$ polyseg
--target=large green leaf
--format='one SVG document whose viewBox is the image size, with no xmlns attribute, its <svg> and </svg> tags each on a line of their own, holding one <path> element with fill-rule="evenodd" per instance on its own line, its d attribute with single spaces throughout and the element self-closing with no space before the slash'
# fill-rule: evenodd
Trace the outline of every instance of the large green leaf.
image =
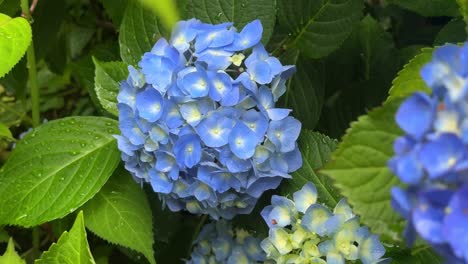
<svg viewBox="0 0 468 264">
<path fill-rule="evenodd" d="M 332 208 L 336 205 L 340 197 L 333 186 L 331 179 L 324 175 L 317 172 L 330 158 L 331 154 L 335 149 L 337 144 L 337 141 L 319 133 L 313 132 L 303 128 L 298 142 L 303 158 L 303 167 L 291 175 L 293 179 L 285 181 L 281 188 L 281 193 L 284 195 L 289 195 L 299 190 L 308 182 L 314 183 L 317 188 L 319 201 L 326 204 Z"/>
<path fill-rule="evenodd" d="M 8 242 L 8 245 L 6 250 L 3 256 L 0 256 L 0 264 L 26 264 L 26 261 L 21 258 L 15 250 L 15 247 L 14 242 L 12 238 L 10 238 Z"/>
<path fill-rule="evenodd" d="M 86 231 L 84 225 L 83 212 L 79 212 L 73 226 L 68 233 L 66 230 L 60 237 L 58 241 L 51 246 L 48 251 L 44 252 L 40 259 L 35 261 L 36 264 L 96 264 L 92 255 L 88 244 Z"/>
<path fill-rule="evenodd" d="M 389 92 L 389 99 L 407 96 L 417 91 L 431 92 L 423 80 L 420 75 L 421 70 L 424 65 L 431 61 L 433 49 L 431 48 L 422 48 L 421 53 L 416 56 L 407 64 L 404 67 L 398 74 L 398 76 L 394 79 L 393 84 Z"/>
<path fill-rule="evenodd" d="M 244 25 L 256 19 L 260 19 L 263 26 L 263 31 L 262 42 L 266 44 L 272 35 L 276 20 L 276 0 L 244 0 L 240 1 L 232 0 L 218 0 L 214 1 L 200 0 L 190 0 L 192 16 L 203 21 L 203 22 L 215 24 L 223 22 L 233 22 L 235 27 L 241 30 Z"/>
<path fill-rule="evenodd" d="M 401 7 L 412 11 L 420 14 L 424 16 L 455 16 L 459 15 L 456 0 L 387 0 L 388 3 L 397 5 Z"/>
<path fill-rule="evenodd" d="M 387 256 L 392 258 L 394 264 L 425 264 L 429 263 L 434 264 L 440 264 L 445 263 L 440 256 L 435 253 L 432 247 L 426 245 L 415 247 L 411 250 L 407 249 L 403 250 L 400 248 L 397 249 L 388 253 Z"/>
<path fill-rule="evenodd" d="M 393 154 L 393 142 L 395 138 L 402 134 L 400 130 L 394 121 L 394 115 L 400 103 L 398 99 L 372 111 L 367 115 L 360 117 L 357 122 L 352 123 L 350 128 L 339 145 L 337 150 L 332 155 L 331 162 L 326 165 L 322 172 L 328 175 L 335 180 L 335 185 L 348 200 L 353 207 L 356 214 L 360 215 L 362 222 L 368 226 L 376 233 L 383 235 L 386 240 L 399 241 L 399 228 L 400 216 L 391 208 L 390 197 L 390 188 L 399 183 L 398 178 L 393 175 L 387 166 L 387 162 Z"/>
<path fill-rule="evenodd" d="M 124 15 L 125 9 L 129 1 L 130 0 L 101 0 L 103 6 L 107 13 L 110 17 L 114 25 L 119 26 L 120 26 L 122 20 Z"/>
<path fill-rule="evenodd" d="M 468 33 L 468 1 L 464 0 L 457 0 L 458 6 L 459 4 L 460 12 L 464 19 L 466 25 L 465 26 L 466 33 Z"/>
<path fill-rule="evenodd" d="M 320 64 L 309 59 L 301 57 L 297 49 L 292 49 L 284 53 L 281 59 L 283 63 L 286 63 L 296 65 L 297 72 L 293 75 L 291 80 L 287 84 L 287 89 L 283 99 L 286 106 L 293 109 L 293 115 L 301 121 L 303 128 L 314 129 L 319 119 L 324 101 L 324 81 L 321 72 Z"/>
<path fill-rule="evenodd" d="M 143 7 L 139 1 L 130 1 L 127 6 L 120 29 L 119 41 L 121 58 L 126 64 L 133 65 L 137 65 L 140 60 L 142 55 L 146 52 L 149 52 L 155 43 L 164 33 L 163 29 L 160 26 L 159 20 L 153 13 L 153 12 Z"/>
<path fill-rule="evenodd" d="M 128 74 L 127 66 L 122 62 L 101 62 L 94 58 L 93 57 L 93 61 L 95 66 L 95 91 L 98 99 L 103 108 L 110 113 L 114 114 L 116 116 L 118 115 L 117 102 L 117 95 L 119 91 L 121 81 L 126 79 Z"/>
<path fill-rule="evenodd" d="M 111 119 L 100 117 L 71 117 L 46 123 L 30 132 L 19 142 L 6 163 L 0 171 L 0 224 L 10 224 L 28 227 L 33 226 L 55 219 L 60 218 L 72 212 L 91 198 L 100 190 L 114 170 L 120 160 L 120 153 L 117 148 L 116 139 L 111 135 L 118 133 L 117 122 Z"/>
<path fill-rule="evenodd" d="M 314 1 L 306 0 L 298 0 L 294 1 L 286 0 L 278 0 L 279 11 L 278 15 L 280 24 L 284 29 L 291 33 L 291 45 L 297 46 L 303 54 L 313 58 L 318 58 L 326 56 L 339 47 L 352 31 L 353 27 L 359 20 L 362 14 L 363 4 L 363 0 L 318 0 Z"/>
<path fill-rule="evenodd" d="M 434 41 L 434 45 L 443 45 L 447 43 L 459 43 L 464 42 L 467 38 L 467 34 L 465 30 L 466 25 L 462 18 L 455 18 L 446 24 L 439 32 L 436 37 Z"/>
<path fill-rule="evenodd" d="M 150 207 L 144 192 L 127 171 L 122 166 L 115 171 L 113 175 L 100 192 L 83 207 L 85 218 L 86 227 L 94 233 L 112 243 L 127 247 L 142 253 L 146 256 L 150 263 L 155 263 L 152 245 L 153 245 L 152 215 Z"/>
<path fill-rule="evenodd" d="M 7 73 L 18 63 L 25 53 L 31 42 L 32 38 L 32 34 L 30 25 L 27 20 L 21 17 L 16 18 L 12 18 L 6 15 L 0 13 L 0 78 L 4 76 Z"/>
</svg>

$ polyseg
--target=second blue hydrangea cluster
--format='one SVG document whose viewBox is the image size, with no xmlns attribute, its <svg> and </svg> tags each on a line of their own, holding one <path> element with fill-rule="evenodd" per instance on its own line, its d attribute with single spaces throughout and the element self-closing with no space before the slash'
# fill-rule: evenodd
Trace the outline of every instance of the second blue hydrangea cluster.
<svg viewBox="0 0 468 264">
<path fill-rule="evenodd" d="M 398 187 L 392 188 L 393 205 L 400 214 L 409 221 L 405 232 L 410 244 L 414 241 L 416 233 L 433 245 L 434 249 L 446 257 L 449 263 L 468 263 L 468 77 L 468 43 L 463 46 L 447 45 L 436 49 L 433 55 L 433 60 L 422 69 L 421 75 L 426 84 L 432 89 L 432 95 L 419 92 L 414 94 L 402 103 L 396 115 L 396 121 L 406 134 L 395 141 L 394 146 L 395 156 L 389 161 L 389 165 L 392 170 L 408 187 L 403 189 Z"/>
<path fill-rule="evenodd" d="M 364 264 L 389 263 L 390 259 L 380 259 L 386 253 L 384 248 L 377 236 L 369 232 L 368 227 L 360 226 L 359 218 L 354 215 L 346 200 L 341 200 L 332 211 L 317 202 L 317 191 L 315 185 L 307 183 L 303 188 L 293 194 L 294 201 L 284 197 L 274 195 L 269 206 L 265 207 L 261 214 L 270 228 L 268 237 L 262 241 L 261 245 L 267 255 L 267 259 L 275 263 L 283 264 L 290 263 L 305 263 L 342 264 L 359 260 Z"/>
<path fill-rule="evenodd" d="M 266 257 L 260 246 L 260 240 L 252 235 L 248 232 L 242 229 L 233 229 L 230 223 L 221 219 L 215 223 L 211 223 L 204 226 L 194 243 L 195 245 L 190 260 L 185 263 L 190 264 L 215 264 L 219 263 L 232 264 L 247 264 L 264 263 Z"/>
<path fill-rule="evenodd" d="M 262 193 L 267 190 L 276 188 L 284 178 L 290 178 L 290 173 L 301 167 L 302 159 L 296 143 L 301 127 L 300 122 L 289 115 L 290 109 L 275 108 L 275 103 L 285 91 L 285 82 L 295 70 L 293 66 L 283 66 L 278 59 L 269 55 L 260 41 L 263 29 L 258 19 L 248 24 L 239 32 L 229 23 L 211 25 L 192 19 L 177 23 L 170 40 L 160 39 L 150 52 L 145 53 L 139 63 L 139 69 L 129 67 L 129 79 L 123 82 L 118 96 L 119 123 L 122 135 L 116 137 L 126 167 L 138 182 L 149 182 L 172 211 L 187 210 L 196 214 L 208 214 L 215 218 L 223 217 L 229 219 L 238 214 L 249 213 Z"/>
</svg>

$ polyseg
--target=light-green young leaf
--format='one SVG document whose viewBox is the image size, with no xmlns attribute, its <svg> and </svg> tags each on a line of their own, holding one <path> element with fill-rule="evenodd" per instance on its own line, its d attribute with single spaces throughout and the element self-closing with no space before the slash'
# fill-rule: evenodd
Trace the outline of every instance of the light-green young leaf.
<svg viewBox="0 0 468 264">
<path fill-rule="evenodd" d="M 416 55 L 409 63 L 405 65 L 403 69 L 399 72 L 397 77 L 393 80 L 393 84 L 389 92 L 389 97 L 386 101 L 396 98 L 408 96 L 417 91 L 430 92 L 430 88 L 424 82 L 420 75 L 420 71 L 424 65 L 431 61 L 433 49 L 431 48 L 423 48 L 420 54 Z"/>
<path fill-rule="evenodd" d="M 87 239 L 87 236 L 84 224 L 83 213 L 81 210 L 78 214 L 74 224 L 69 232 L 66 231 L 62 234 L 57 242 L 51 245 L 48 251 L 44 252 L 40 259 L 36 260 L 34 264 L 96 264 L 90 250 Z"/>
<path fill-rule="evenodd" d="M 466 25 L 465 26 L 466 33 L 468 34 L 468 1 L 464 0 L 457 0 L 458 6 L 459 4 L 460 12 L 464 19 Z"/>
<path fill-rule="evenodd" d="M 105 183 L 120 161 L 120 153 L 113 135 L 118 133 L 117 121 L 102 117 L 70 117 L 63 119 L 57 120 L 46 123 L 30 132 L 19 142 L 6 163 L 0 170 L 0 224 L 10 224 L 28 227 L 33 226 L 62 217 L 74 211 L 95 195 Z"/>
<path fill-rule="evenodd" d="M 178 20 L 180 20 L 176 1 L 172 0 L 157 0 L 157 2 L 154 0 L 139 0 L 143 5 L 151 10 L 156 16 L 160 17 L 167 30 L 170 31 Z"/>
<path fill-rule="evenodd" d="M 15 250 L 15 247 L 14 242 L 12 238 L 10 238 L 8 242 L 8 245 L 6 250 L 3 256 L 0 256 L 0 264 L 26 264 L 26 261 L 21 258 Z"/>
<path fill-rule="evenodd" d="M 383 235 L 384 240 L 399 241 L 401 219 L 391 206 L 390 188 L 399 183 L 398 178 L 393 175 L 387 166 L 387 162 L 393 155 L 393 141 L 402 133 L 394 121 L 394 115 L 401 102 L 400 100 L 394 100 L 372 111 L 368 115 L 362 116 L 357 121 L 352 123 L 350 128 L 339 145 L 337 150 L 333 153 L 331 160 L 321 172 L 325 173 L 335 180 L 335 185 L 353 207 L 355 213 L 361 217 L 361 221 L 371 228 L 373 232 Z"/>
<path fill-rule="evenodd" d="M 331 179 L 324 175 L 317 172 L 329 159 L 337 144 L 337 141 L 319 133 L 313 132 L 303 128 L 298 143 L 302 154 L 303 162 L 302 168 L 292 174 L 292 179 L 285 181 L 281 188 L 281 193 L 284 195 L 289 195 L 299 190 L 308 182 L 314 183 L 317 188 L 319 201 L 326 204 L 332 208 L 336 205 L 340 198 L 333 185 Z"/>
<path fill-rule="evenodd" d="M 101 62 L 94 58 L 93 57 L 93 61 L 95 66 L 95 91 L 98 99 L 103 108 L 110 113 L 118 117 L 117 100 L 117 95 L 119 91 L 120 87 L 120 82 L 126 79 L 128 74 L 128 70 L 126 65 L 122 62 Z"/>
<path fill-rule="evenodd" d="M 150 263 L 155 263 L 152 245 L 153 245 L 152 213 L 146 197 L 140 186 L 134 181 L 129 173 L 124 168 L 120 167 L 115 172 L 100 192 L 83 207 L 85 218 L 86 227 L 97 235 L 110 242 L 116 244 L 135 250 L 142 253 L 146 256 Z"/>
<path fill-rule="evenodd" d="M 302 0 L 291 1 L 289 0 L 278 0 L 278 16 L 280 25 L 291 34 L 290 44 L 299 48 L 304 55 L 313 58 L 320 58 L 325 56 L 337 49 L 350 34 L 355 24 L 359 22 L 364 5 L 362 0 L 322 0 L 318 1 Z"/>
<path fill-rule="evenodd" d="M 31 42 L 32 38 L 32 34 L 31 27 L 27 20 L 21 17 L 12 18 L 4 14 L 0 14 L 0 79 L 7 73 L 18 63 L 25 53 Z"/>
<path fill-rule="evenodd" d="M 162 37 L 165 33 L 160 25 L 158 18 L 154 15 L 152 11 L 142 6 L 141 2 L 135 0 L 128 3 L 120 29 L 119 40 L 121 57 L 124 63 L 136 66 L 145 52 L 149 52 L 158 39 Z"/>
<path fill-rule="evenodd" d="M 246 24 L 256 19 L 260 19 L 262 23 L 263 29 L 262 42 L 266 44 L 272 35 L 276 20 L 276 0 L 244 0 L 240 1 L 232 0 L 215 1 L 197 0 L 190 0 L 191 7 L 188 9 L 192 11 L 191 15 L 196 18 L 201 20 L 207 23 L 216 24 L 224 22 L 233 22 L 235 27 L 240 31 Z"/>
<path fill-rule="evenodd" d="M 7 126 L 5 124 L 1 123 L 0 124 L 0 139 L 4 139 L 9 140 L 13 139 L 12 133 L 11 132 Z"/>
</svg>

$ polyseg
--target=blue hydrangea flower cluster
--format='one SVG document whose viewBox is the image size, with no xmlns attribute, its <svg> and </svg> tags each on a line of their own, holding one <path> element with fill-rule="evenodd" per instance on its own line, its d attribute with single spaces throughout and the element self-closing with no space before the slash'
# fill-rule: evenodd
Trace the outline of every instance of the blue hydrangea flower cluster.
<svg viewBox="0 0 468 264">
<path fill-rule="evenodd" d="M 251 264 L 258 263 L 264 263 L 266 257 L 260 246 L 260 240 L 252 235 L 248 232 L 242 229 L 237 229 L 233 230 L 231 224 L 224 220 L 219 220 L 219 221 L 205 225 L 194 242 L 195 246 L 191 255 L 191 259 L 185 263 L 192 264 L 218 264 L 222 263 L 231 264 L 247 263 Z"/>
<path fill-rule="evenodd" d="M 276 188 L 284 178 L 290 178 L 290 173 L 302 167 L 302 159 L 296 143 L 301 127 L 300 122 L 289 115 L 291 110 L 274 107 L 276 102 L 286 89 L 285 82 L 295 70 L 294 66 L 283 66 L 278 59 L 269 55 L 260 41 L 263 29 L 258 19 L 248 24 L 239 32 L 229 23 L 211 25 L 192 19 L 178 22 L 169 41 L 162 38 L 156 43 L 151 51 L 144 54 L 138 65 L 140 69 L 129 67 L 129 78 L 122 83 L 118 98 L 119 122 L 122 135 L 116 137 L 126 167 L 138 182 L 149 182 L 165 203 L 173 211 L 186 210 L 196 214 L 208 214 L 216 219 L 220 217 L 229 219 L 238 214 L 250 213 L 259 197 L 266 190 Z"/>
<path fill-rule="evenodd" d="M 268 259 L 280 264 L 293 263 L 313 263 L 344 264 L 347 260 L 353 262 L 359 260 L 364 264 L 387 263 L 390 259 L 380 259 L 386 252 L 376 235 L 370 233 L 367 227 L 360 227 L 359 218 L 355 216 L 344 198 L 336 206 L 332 212 L 326 207 L 317 203 L 317 191 L 315 185 L 307 183 L 303 188 L 293 194 L 293 200 L 280 196 L 272 196 L 271 205 L 264 208 L 261 213 L 269 228 L 269 237 L 261 241 L 261 246 L 266 253 Z"/>
<path fill-rule="evenodd" d="M 448 263 L 468 263 L 468 95 L 468 43 L 463 46 L 447 45 L 436 49 L 433 54 L 433 60 L 422 68 L 421 75 L 426 84 L 433 90 L 431 95 L 417 92 L 402 103 L 396 114 L 396 122 L 406 134 L 395 140 L 394 145 L 395 156 L 389 161 L 389 168 L 409 187 L 405 188 L 396 187 L 392 189 L 393 206 L 408 222 L 405 232 L 409 244 L 413 244 L 416 233 L 433 245 L 436 250 L 447 258 Z"/>
</svg>

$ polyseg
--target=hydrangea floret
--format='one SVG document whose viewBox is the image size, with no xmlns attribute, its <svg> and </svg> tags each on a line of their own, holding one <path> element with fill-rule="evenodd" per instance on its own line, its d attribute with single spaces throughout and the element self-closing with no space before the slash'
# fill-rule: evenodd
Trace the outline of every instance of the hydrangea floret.
<svg viewBox="0 0 468 264">
<path fill-rule="evenodd" d="M 265 254 L 260 246 L 260 240 L 252 235 L 246 230 L 237 228 L 233 230 L 231 223 L 224 220 L 219 220 L 219 221 L 208 224 L 203 227 L 194 243 L 194 247 L 190 260 L 185 263 L 190 264 L 218 264 L 222 263 L 231 264 L 247 263 L 251 264 L 258 263 L 264 263 L 266 257 Z"/>
<path fill-rule="evenodd" d="M 128 79 L 122 83 L 118 98 L 119 122 L 121 133 L 117 138 L 126 168 L 139 183 L 148 182 L 172 211 L 187 210 L 195 214 L 207 214 L 216 219 L 220 217 L 229 219 L 238 214 L 250 213 L 259 197 L 264 191 L 278 187 L 283 178 L 290 178 L 290 173 L 301 167 L 302 159 L 296 143 L 301 127 L 300 122 L 288 114 L 292 110 L 274 107 L 277 100 L 286 90 L 285 82 L 295 70 L 295 66 L 283 66 L 278 59 L 270 55 L 260 42 L 263 29 L 259 20 L 251 21 L 239 33 L 232 23 L 206 24 L 194 19 L 178 22 L 169 41 L 163 38 L 159 39 L 151 51 L 144 54 L 136 69 L 130 65 Z"/>
<path fill-rule="evenodd" d="M 431 95 L 420 92 L 414 94 L 402 103 L 396 114 L 396 121 L 405 134 L 395 140 L 394 145 L 395 156 L 389 161 L 389 167 L 407 187 L 396 187 L 392 189 L 393 206 L 408 222 L 405 232 L 409 245 L 413 243 L 417 234 L 433 245 L 434 249 L 446 257 L 448 263 L 468 263 L 468 95 L 468 44 L 461 46 L 449 44 L 438 48 L 434 51 L 432 61 L 423 67 L 421 71 L 421 77 L 431 90 Z"/>
<path fill-rule="evenodd" d="M 345 199 L 340 200 L 332 212 L 327 206 L 317 203 L 317 191 L 315 185 L 307 182 L 300 191 L 293 193 L 293 200 L 280 196 L 272 195 L 271 204 L 263 209 L 261 214 L 269 228 L 269 236 L 261 242 L 261 246 L 267 255 L 267 259 L 275 263 L 284 264 L 291 263 L 302 264 L 315 263 L 342 264 L 359 260 L 364 264 L 379 263 L 387 263 L 390 259 L 380 259 L 386 252 L 377 235 L 371 233 L 367 227 L 360 226 L 359 218 L 355 216 Z"/>
</svg>

